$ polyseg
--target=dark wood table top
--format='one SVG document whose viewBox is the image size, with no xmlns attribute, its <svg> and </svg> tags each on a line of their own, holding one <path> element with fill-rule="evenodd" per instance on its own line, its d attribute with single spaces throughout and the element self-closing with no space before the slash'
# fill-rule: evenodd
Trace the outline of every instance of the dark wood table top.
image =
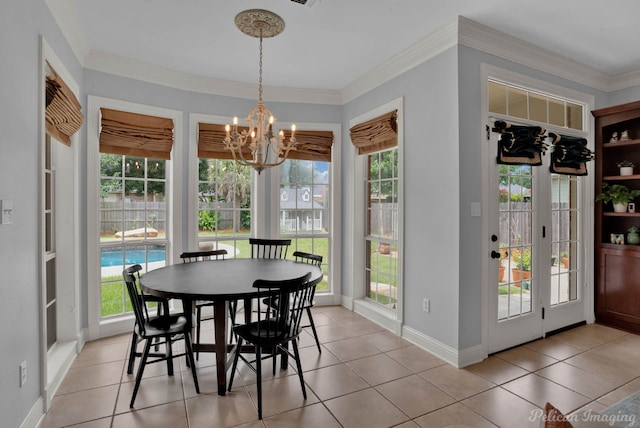
<svg viewBox="0 0 640 428">
<path fill-rule="evenodd" d="M 275 280 L 284 280 L 299 277 L 311 272 L 311 281 L 320 282 L 323 275 L 322 270 L 314 265 L 287 260 L 237 258 L 233 259 L 205 261 L 190 263 L 178 263 L 150 271 L 141 276 L 140 283 L 145 293 L 161 297 L 170 298 L 196 300 L 231 300 L 258 296 L 258 290 L 253 287 L 253 282 L 258 279 Z"/>
</svg>

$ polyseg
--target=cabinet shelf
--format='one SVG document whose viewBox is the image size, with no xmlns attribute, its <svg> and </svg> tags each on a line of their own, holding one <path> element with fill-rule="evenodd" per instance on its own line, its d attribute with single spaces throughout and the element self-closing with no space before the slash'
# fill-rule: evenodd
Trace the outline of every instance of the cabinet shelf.
<svg viewBox="0 0 640 428">
<path fill-rule="evenodd" d="M 608 181 L 614 181 L 635 180 L 639 180 L 640 178 L 640 174 L 633 174 L 635 175 L 623 176 L 618 175 L 610 176 L 605 176 L 604 175 L 603 180 Z"/>
<path fill-rule="evenodd" d="M 612 143 L 607 143 L 603 144 L 603 148 L 606 149 L 625 147 L 636 145 L 640 145 L 640 139 L 635 139 L 631 140 L 620 141 Z"/>
<path fill-rule="evenodd" d="M 633 213 L 629 212 L 603 212 L 602 215 L 608 217 L 640 217 L 640 213 L 636 212 Z"/>
</svg>

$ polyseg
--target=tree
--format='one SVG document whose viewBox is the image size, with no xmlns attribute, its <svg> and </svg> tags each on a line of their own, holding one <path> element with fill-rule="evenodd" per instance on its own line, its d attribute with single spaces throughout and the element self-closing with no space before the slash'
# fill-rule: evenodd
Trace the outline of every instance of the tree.
<svg viewBox="0 0 640 428">
<path fill-rule="evenodd" d="M 199 198 L 202 203 L 199 209 L 216 210 L 218 202 L 233 202 L 234 211 L 233 228 L 234 232 L 239 232 L 243 228 L 250 228 L 251 168 L 239 165 L 233 160 L 199 159 L 199 179 L 201 183 L 199 187 Z"/>
<path fill-rule="evenodd" d="M 145 181 L 147 187 L 146 192 L 149 194 L 165 194 L 165 161 L 160 159 L 156 159 L 126 156 L 114 154 L 100 153 L 101 190 L 100 191 L 103 198 L 110 192 L 122 192 L 124 183 L 124 194 L 128 195 L 132 194 L 145 195 Z M 153 179 L 159 179 L 162 181 L 153 181 Z"/>
<path fill-rule="evenodd" d="M 397 150 L 390 150 L 376 153 L 369 156 L 369 178 L 372 182 L 370 191 L 393 202 L 396 198 L 397 187 L 395 186 L 398 166 L 398 161 Z"/>
</svg>

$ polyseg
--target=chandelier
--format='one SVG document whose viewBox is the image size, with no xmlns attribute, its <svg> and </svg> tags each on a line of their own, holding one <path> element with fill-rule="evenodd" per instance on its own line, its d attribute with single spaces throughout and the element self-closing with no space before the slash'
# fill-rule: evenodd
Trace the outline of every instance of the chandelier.
<svg viewBox="0 0 640 428">
<path fill-rule="evenodd" d="M 276 120 L 270 110 L 265 107 L 262 97 L 263 88 L 262 83 L 263 70 L 262 66 L 263 52 L 262 46 L 263 38 L 273 37 L 281 33 L 284 29 L 284 22 L 281 17 L 269 11 L 258 9 L 242 11 L 235 18 L 235 25 L 244 33 L 253 37 L 259 38 L 259 79 L 258 102 L 245 119 L 249 128 L 238 132 L 238 117 L 233 117 L 233 125 L 225 125 L 226 136 L 224 140 L 225 147 L 230 150 L 235 161 L 242 165 L 250 166 L 260 173 L 265 169 L 282 164 L 286 159 L 290 150 L 295 150 L 296 143 L 295 134 L 295 125 L 291 125 L 291 138 L 285 142 L 284 131 L 281 130 L 275 135 L 273 129 Z M 242 150 L 247 144 L 250 151 L 251 157 L 246 149 Z"/>
</svg>

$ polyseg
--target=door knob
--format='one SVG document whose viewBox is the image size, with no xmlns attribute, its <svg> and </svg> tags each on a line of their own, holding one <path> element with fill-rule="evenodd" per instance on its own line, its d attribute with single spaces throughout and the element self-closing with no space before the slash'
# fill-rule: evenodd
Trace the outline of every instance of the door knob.
<svg viewBox="0 0 640 428">
<path fill-rule="evenodd" d="M 495 259 L 499 259 L 500 257 L 500 252 L 493 250 L 491 253 L 491 258 Z"/>
</svg>

